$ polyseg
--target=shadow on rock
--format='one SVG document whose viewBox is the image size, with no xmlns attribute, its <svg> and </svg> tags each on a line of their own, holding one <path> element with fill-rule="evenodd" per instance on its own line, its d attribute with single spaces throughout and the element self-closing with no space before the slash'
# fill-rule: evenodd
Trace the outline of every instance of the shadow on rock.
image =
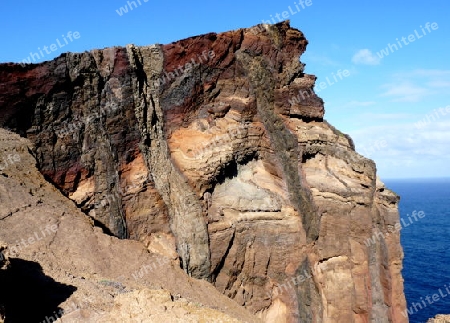
<svg viewBox="0 0 450 323">
<path fill-rule="evenodd" d="M 67 299 L 76 289 L 76 287 L 57 282 L 50 277 L 45 275 L 40 264 L 16 258 L 10 258 L 10 265 L 9 269 L 0 272 L 0 308 L 6 318 L 4 323 L 20 323 L 27 322 L 31 323 L 48 322 L 47 318 L 51 321 L 51 317 L 55 320 L 61 316 L 61 308 L 58 306 Z"/>
</svg>

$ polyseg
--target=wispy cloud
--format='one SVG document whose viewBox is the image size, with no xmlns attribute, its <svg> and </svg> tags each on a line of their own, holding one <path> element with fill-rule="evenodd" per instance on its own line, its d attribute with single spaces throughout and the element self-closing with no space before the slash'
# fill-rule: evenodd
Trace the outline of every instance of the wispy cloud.
<svg viewBox="0 0 450 323">
<path fill-rule="evenodd" d="M 369 49 L 362 49 L 357 52 L 356 52 L 352 58 L 352 62 L 355 64 L 362 65 L 379 65 L 381 60 L 378 56 L 373 54 Z"/>
<path fill-rule="evenodd" d="M 392 102 L 417 102 L 421 100 L 425 96 L 432 93 L 427 89 L 411 83 L 403 81 L 402 83 L 391 83 L 383 85 L 382 88 L 385 88 L 385 92 L 380 95 L 382 96 L 391 98 Z"/>
<path fill-rule="evenodd" d="M 450 70 L 422 69 L 416 69 L 406 72 L 396 73 L 391 76 L 391 82 L 385 84 L 381 87 L 385 91 L 380 95 L 382 96 L 390 98 L 392 102 L 417 102 L 430 95 L 443 94 L 447 93 L 448 89 L 450 86 Z"/>
<path fill-rule="evenodd" d="M 450 81 L 441 81 L 435 80 L 437 81 L 431 81 L 427 83 L 428 86 L 434 88 L 450 88 Z"/>
<path fill-rule="evenodd" d="M 320 55 L 310 52 L 306 52 L 302 57 L 302 61 L 307 63 L 308 62 L 312 62 L 323 65 L 324 66 L 339 66 L 340 64 L 336 61 L 325 55 Z"/>
<path fill-rule="evenodd" d="M 431 78 L 442 77 L 446 77 L 446 78 L 450 77 L 450 70 L 427 69 L 417 69 L 407 72 L 397 73 L 393 76 L 400 77 L 424 77 Z"/>
<path fill-rule="evenodd" d="M 343 107 L 351 108 L 356 107 L 367 107 L 375 105 L 377 103 L 374 101 L 358 101 L 354 100 L 344 104 Z"/>
<path fill-rule="evenodd" d="M 438 121 L 427 124 L 418 129 L 413 121 L 405 124 L 393 124 L 382 126 L 375 126 L 353 131 L 349 133 L 354 140 L 357 152 L 365 156 L 374 160 L 377 164 L 377 168 L 381 170 L 383 176 L 390 177 L 404 177 L 449 176 L 450 172 L 447 165 L 450 161 L 450 122 L 450 114 Z"/>
<path fill-rule="evenodd" d="M 404 113 L 366 113 L 368 114 L 364 114 L 364 118 L 366 118 L 372 120 L 402 120 L 414 118 L 412 117 L 416 115 Z"/>
</svg>

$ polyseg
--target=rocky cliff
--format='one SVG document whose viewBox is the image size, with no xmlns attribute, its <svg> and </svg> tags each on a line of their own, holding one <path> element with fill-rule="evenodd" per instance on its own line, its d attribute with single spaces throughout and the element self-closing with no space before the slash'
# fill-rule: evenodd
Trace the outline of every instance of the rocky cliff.
<svg viewBox="0 0 450 323">
<path fill-rule="evenodd" d="M 276 25 L 261 25 L 253 28 L 194 37 L 166 45 L 116 47 L 77 54 L 69 53 L 39 65 L 0 64 L 0 126 L 16 132 L 30 141 L 37 167 L 44 177 L 72 201 L 107 235 L 140 241 L 152 253 L 179 260 L 179 265 L 188 276 L 209 281 L 218 290 L 267 322 L 408 322 L 400 313 L 406 309 L 401 272 L 403 255 L 399 239 L 398 197 L 377 180 L 375 164 L 357 153 L 351 139 L 324 121 L 324 102 L 313 93 L 315 77 L 304 73 L 304 65 L 298 60 L 308 45 L 304 35 L 286 22 Z M 11 244 L 7 230 L 0 230 L 0 238 Z"/>
<path fill-rule="evenodd" d="M 437 316 L 433 318 L 428 320 L 427 323 L 449 323 L 450 321 L 450 315 L 437 315 Z"/>
<path fill-rule="evenodd" d="M 0 241 L 0 275 L 1 277 L 1 273 L 9 267 L 9 261 L 6 257 L 5 255 L 7 247 L 5 244 Z M 0 323 L 4 323 L 5 314 L 5 310 L 2 302 L 0 302 Z"/>
<path fill-rule="evenodd" d="M 218 291 L 208 282 L 191 278 L 181 270 L 176 256 L 169 257 L 149 251 L 142 243 L 130 240 L 121 240 L 103 233 L 101 228 L 94 226 L 92 221 L 43 177 L 36 167 L 36 160 L 30 153 L 34 147 L 29 141 L 0 128 L 0 155 L 15 157 L 15 162 L 0 170 L 0 236 L 9 247 L 5 250 L 4 244 L 0 242 L 0 250 L 7 261 L 0 260 L 0 323 L 5 315 L 5 323 L 30 323 L 53 322 L 60 318 L 66 323 L 90 322 L 94 323 L 153 322 L 210 322 L 214 323 L 237 322 L 259 322 L 256 317 Z"/>
</svg>

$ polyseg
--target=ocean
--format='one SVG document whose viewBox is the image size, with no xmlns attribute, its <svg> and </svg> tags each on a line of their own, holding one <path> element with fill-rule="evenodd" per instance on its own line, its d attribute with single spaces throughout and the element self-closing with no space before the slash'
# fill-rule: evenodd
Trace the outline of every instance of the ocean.
<svg viewBox="0 0 450 323">
<path fill-rule="evenodd" d="M 384 180 L 387 187 L 401 196 L 399 209 L 401 218 L 406 225 L 401 229 L 401 242 L 404 252 L 403 273 L 405 293 L 409 312 L 410 323 L 422 323 L 438 314 L 450 314 L 450 184 L 450 179 L 416 179 L 414 180 Z M 416 215 L 421 211 L 425 213 L 421 218 Z"/>
</svg>

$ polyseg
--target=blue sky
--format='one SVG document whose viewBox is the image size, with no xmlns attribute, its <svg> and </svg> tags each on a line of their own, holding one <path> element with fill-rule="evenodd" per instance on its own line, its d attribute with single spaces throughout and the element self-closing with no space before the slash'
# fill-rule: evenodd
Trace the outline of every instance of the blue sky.
<svg viewBox="0 0 450 323">
<path fill-rule="evenodd" d="M 376 160 L 381 178 L 450 177 L 450 112 L 437 109 L 450 106 L 450 22 L 448 18 L 450 4 L 449 0 L 409 1 L 361 1 L 351 0 L 343 2 L 311 0 L 301 5 L 300 0 L 258 1 L 230 1 L 219 3 L 198 0 L 193 4 L 186 1 L 165 2 L 150 0 L 135 0 L 138 7 L 120 15 L 115 11 L 127 5 L 127 0 L 113 0 L 101 3 L 88 1 L 66 2 L 51 0 L 43 2 L 20 1 L 5 1 L 1 3 L 0 36 L 3 49 L 0 53 L 0 62 L 19 62 L 42 49 L 41 61 L 51 59 L 66 51 L 77 52 L 116 45 L 166 43 L 191 36 L 211 32 L 218 32 L 256 25 L 264 20 L 277 19 L 276 15 L 293 9 L 289 16 L 292 26 L 304 32 L 309 42 L 307 50 L 301 59 L 306 64 L 306 72 L 317 76 L 319 82 L 329 79 L 340 70 L 348 70 L 351 75 L 320 91 L 320 96 L 325 100 L 326 119 L 342 131 L 350 134 L 354 139 L 359 153 Z M 68 32 L 79 33 L 78 39 L 67 37 Z M 389 55 L 380 58 L 381 50 L 389 49 Z M 50 49 L 57 39 L 61 45 Z"/>
</svg>

